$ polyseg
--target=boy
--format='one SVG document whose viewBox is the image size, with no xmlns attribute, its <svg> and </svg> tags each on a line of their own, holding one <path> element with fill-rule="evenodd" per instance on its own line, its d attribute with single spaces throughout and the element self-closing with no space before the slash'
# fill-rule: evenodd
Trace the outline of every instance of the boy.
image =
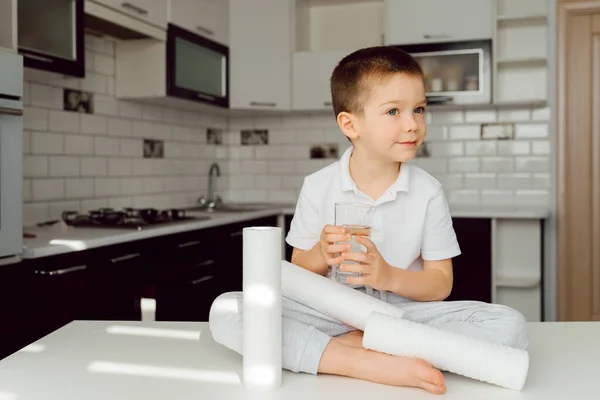
<svg viewBox="0 0 600 400">
<path fill-rule="evenodd" d="M 451 259 L 460 253 L 447 203 L 439 182 L 419 168 L 406 162 L 413 159 L 426 134 L 424 115 L 426 104 L 423 73 L 418 63 L 408 53 L 389 47 L 374 47 L 359 50 L 343 58 L 333 71 L 331 79 L 332 102 L 338 125 L 352 145 L 337 162 L 305 178 L 287 241 L 293 248 L 292 263 L 318 274 L 329 275 L 329 265 L 340 265 L 340 272 L 334 279 L 366 293 L 366 284 L 375 289 L 373 295 L 404 310 L 407 319 L 483 339 L 522 348 L 527 346 L 524 317 L 508 307 L 477 302 L 442 302 L 451 292 L 453 280 Z M 387 355 L 362 348 L 362 333 L 312 309 L 283 298 L 283 368 L 298 372 L 336 374 L 392 385 L 420 387 L 432 393 L 445 393 L 443 374 L 423 360 Z M 210 324 L 215 340 L 242 354 L 242 293 L 228 293 L 218 297 L 211 310 Z M 336 243 L 349 241 L 344 229 L 332 225 L 335 202 L 349 202 L 369 204 L 375 207 L 371 238 L 359 237 L 355 239 L 366 247 L 367 253 L 349 253 L 350 246 Z M 360 261 L 356 264 L 345 264 L 345 261 Z"/>
</svg>

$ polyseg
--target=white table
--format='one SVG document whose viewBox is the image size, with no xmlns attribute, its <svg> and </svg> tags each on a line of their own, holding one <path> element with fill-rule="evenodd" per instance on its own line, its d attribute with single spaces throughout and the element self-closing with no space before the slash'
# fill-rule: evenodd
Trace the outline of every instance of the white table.
<svg viewBox="0 0 600 400">
<path fill-rule="evenodd" d="M 277 399 L 294 400 L 304 398 L 329 400 L 342 399 L 484 399 L 488 400 L 501 399 L 584 399 L 599 398 L 600 387 L 600 322 L 556 323 L 533 323 L 529 324 L 530 340 L 530 370 L 527 382 L 522 393 L 446 373 L 447 394 L 443 396 L 431 395 L 420 389 L 392 387 L 336 376 L 296 374 L 284 370 L 282 388 L 268 394 L 255 394 L 245 391 L 239 382 L 242 360 L 240 356 L 213 341 L 207 323 L 188 323 L 75 321 L 18 352 L 0 361 L 0 400 L 107 400 L 143 400 L 208 399 L 228 400 L 245 399 Z"/>
</svg>

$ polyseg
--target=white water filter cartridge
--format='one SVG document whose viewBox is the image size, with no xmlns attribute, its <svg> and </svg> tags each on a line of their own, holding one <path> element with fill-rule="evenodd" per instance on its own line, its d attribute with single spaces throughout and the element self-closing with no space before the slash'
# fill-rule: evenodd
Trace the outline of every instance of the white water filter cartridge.
<svg viewBox="0 0 600 400">
<path fill-rule="evenodd" d="M 243 229 L 243 383 L 245 388 L 252 391 L 265 392 L 276 389 L 281 386 L 282 370 L 282 306 L 281 289 L 282 233 L 280 227 L 249 227 Z"/>
</svg>

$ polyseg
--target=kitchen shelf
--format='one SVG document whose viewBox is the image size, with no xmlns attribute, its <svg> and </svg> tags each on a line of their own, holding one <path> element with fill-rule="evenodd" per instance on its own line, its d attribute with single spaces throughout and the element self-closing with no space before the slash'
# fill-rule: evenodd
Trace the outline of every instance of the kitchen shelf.
<svg viewBox="0 0 600 400">
<path fill-rule="evenodd" d="M 501 15 L 497 16 L 496 20 L 500 23 L 520 22 L 527 23 L 543 23 L 547 21 L 547 15 L 541 14 L 531 14 L 529 15 Z"/>
<path fill-rule="evenodd" d="M 496 59 L 498 66 L 541 66 L 547 64 L 547 58 L 543 57 L 531 57 L 517 58 L 504 57 Z"/>
<path fill-rule="evenodd" d="M 538 108 L 547 106 L 547 100 L 533 100 L 531 101 L 511 101 L 491 103 L 481 104 L 443 104 L 429 105 L 427 109 L 434 110 L 460 110 L 491 109 L 527 108 Z"/>
<path fill-rule="evenodd" d="M 530 277 L 524 276 L 520 277 L 514 276 L 509 277 L 505 276 L 503 277 L 497 277 L 495 281 L 496 287 L 503 288 L 512 288 L 527 289 L 531 289 L 539 287 L 541 281 L 539 277 Z"/>
</svg>

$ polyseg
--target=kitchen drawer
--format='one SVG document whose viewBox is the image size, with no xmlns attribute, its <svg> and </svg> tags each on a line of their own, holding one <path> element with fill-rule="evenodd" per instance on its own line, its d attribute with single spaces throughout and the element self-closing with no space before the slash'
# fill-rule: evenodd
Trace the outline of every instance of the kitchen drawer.
<svg viewBox="0 0 600 400">
<path fill-rule="evenodd" d="M 208 321 L 210 308 L 215 298 L 225 291 L 224 286 L 226 279 L 224 272 L 213 258 L 208 258 L 189 265 L 185 268 L 178 267 L 174 272 L 166 271 L 155 284 L 156 316 L 156 321 Z"/>
<path fill-rule="evenodd" d="M 227 45 L 229 35 L 228 12 L 228 1 L 220 0 L 178 0 L 171 1 L 170 22 L 192 32 L 222 44 Z"/>
<path fill-rule="evenodd" d="M 90 0 L 93 2 L 107 6 L 114 10 L 130 16 L 166 30 L 167 24 L 167 18 L 168 12 L 167 7 L 168 3 L 167 0 Z"/>
<path fill-rule="evenodd" d="M 92 260 L 91 276 L 93 288 L 93 318 L 100 320 L 141 320 L 140 301 L 147 281 L 149 261 L 152 257 L 150 246 L 145 246 L 146 240 L 129 243 L 102 248 L 89 252 L 89 259 Z"/>
</svg>

